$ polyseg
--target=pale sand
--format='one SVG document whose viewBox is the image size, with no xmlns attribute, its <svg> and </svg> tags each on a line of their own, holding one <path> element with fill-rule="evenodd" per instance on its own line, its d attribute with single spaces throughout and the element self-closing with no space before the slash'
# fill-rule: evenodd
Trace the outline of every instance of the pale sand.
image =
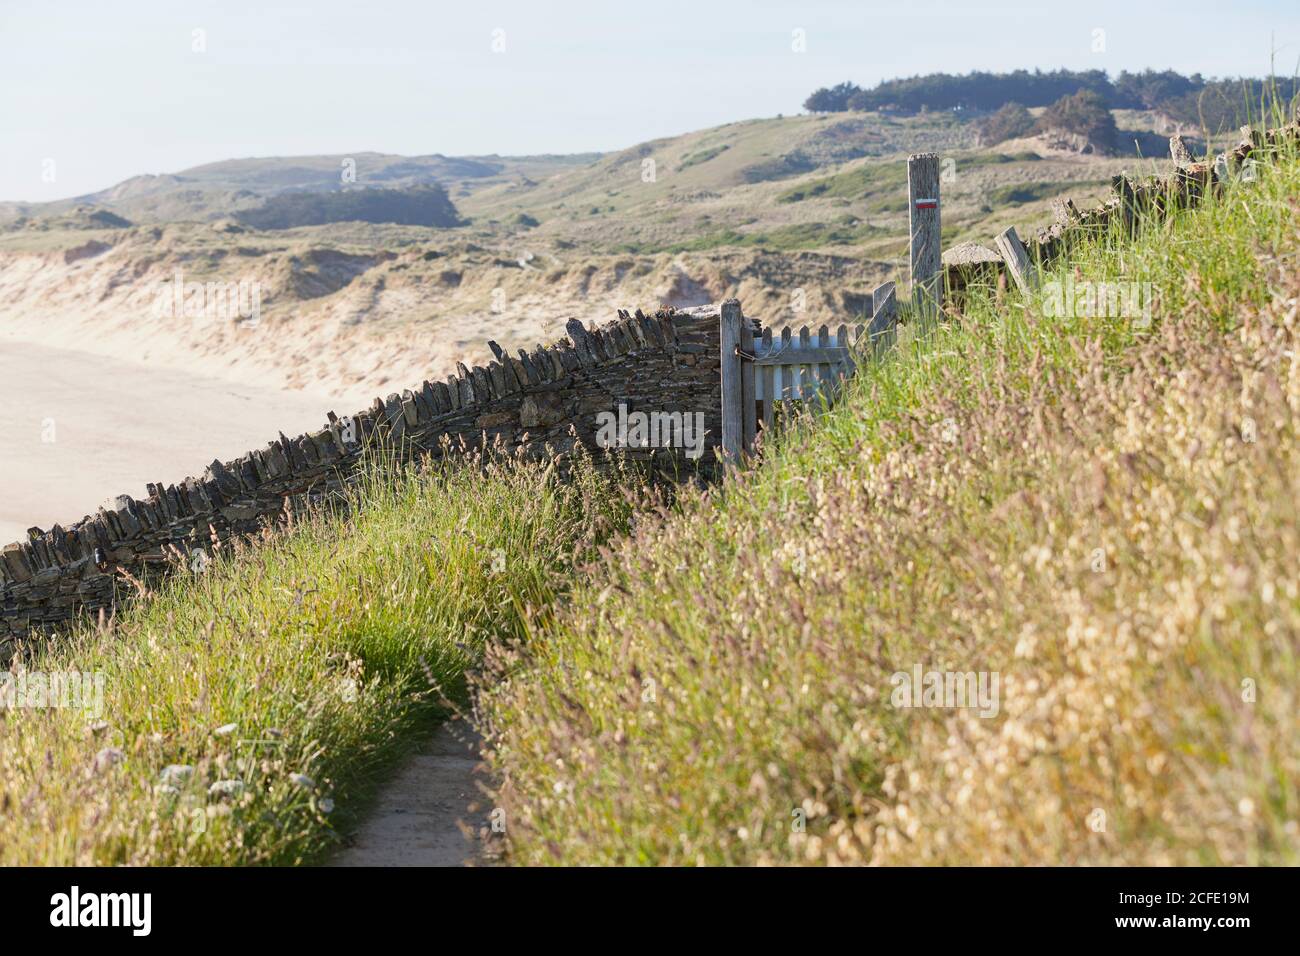
<svg viewBox="0 0 1300 956">
<path fill-rule="evenodd" d="M 227 460 L 275 439 L 280 431 L 292 436 L 323 426 L 328 409 L 346 415 L 358 409 L 335 403 L 323 394 L 284 391 L 78 351 L 0 339 L 0 540 L 1 544 L 21 539 L 30 526 L 68 525 L 95 510 L 108 498 L 122 493 L 144 498 L 146 481 L 176 483 L 188 476 L 198 476 L 214 458 Z"/>
</svg>

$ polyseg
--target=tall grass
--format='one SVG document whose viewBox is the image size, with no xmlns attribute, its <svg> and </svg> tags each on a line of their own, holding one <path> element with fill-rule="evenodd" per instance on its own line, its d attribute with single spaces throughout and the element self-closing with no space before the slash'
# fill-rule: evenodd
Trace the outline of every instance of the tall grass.
<svg viewBox="0 0 1300 956">
<path fill-rule="evenodd" d="M 613 484 L 584 467 L 567 483 L 539 465 L 474 461 L 392 473 L 377 465 L 351 493 L 352 516 L 316 514 L 240 555 L 215 561 L 199 574 L 179 573 L 104 629 L 85 627 L 22 664 L 29 673 L 96 672 L 104 677 L 103 713 L 49 708 L 0 710 L 0 863 L 9 864 L 294 864 L 320 859 L 365 809 L 367 795 L 409 744 L 465 699 L 466 671 L 477 665 L 485 642 L 518 640 L 526 607 L 550 602 L 565 583 L 564 570 L 623 521 L 628 509 Z"/>
<path fill-rule="evenodd" d="M 1044 278 L 1055 282 L 1151 282 L 1155 297 L 1151 328 L 1136 317 L 1044 317 L 1042 301 L 987 291 L 950 321 L 924 334 L 904 334 L 889 359 L 859 377 L 838 409 L 770 447 L 762 464 L 716 493 L 685 498 L 677 513 L 639 523 L 633 536 L 587 574 L 569 608 L 534 630 L 525 646 L 496 650 L 480 704 L 516 863 L 1300 863 L 1300 745 L 1294 725 L 1300 676 L 1300 365 L 1297 321 L 1300 165 L 1288 154 L 1207 204 L 1129 237 L 1099 236 Z M 927 670 L 986 673 L 1001 680 L 996 716 L 963 707 L 896 707 L 894 673 Z"/>
</svg>

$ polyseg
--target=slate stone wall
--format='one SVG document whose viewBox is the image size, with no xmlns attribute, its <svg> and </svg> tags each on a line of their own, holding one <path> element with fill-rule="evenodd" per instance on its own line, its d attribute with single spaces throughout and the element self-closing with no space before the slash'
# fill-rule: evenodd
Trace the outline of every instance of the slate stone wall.
<svg viewBox="0 0 1300 956">
<path fill-rule="evenodd" d="M 345 419 L 331 413 L 324 429 L 292 439 L 282 434 L 264 448 L 228 462 L 213 461 L 202 476 L 171 485 L 148 485 L 146 499 L 121 496 L 67 528 L 32 529 L 27 540 L 0 549 L 0 660 L 11 655 L 16 640 L 62 626 L 81 613 L 109 609 L 135 591 L 128 575 L 142 581 L 175 566 L 175 561 L 201 562 L 217 545 L 258 532 L 339 492 L 368 449 L 386 449 L 385 454 L 441 456 L 448 449 L 494 445 L 506 451 L 567 459 L 581 444 L 602 464 L 610 454 L 596 445 L 598 415 L 625 406 L 628 411 L 703 413 L 706 451 L 694 460 L 681 448 L 636 448 L 618 452 L 675 478 L 690 475 L 712 476 L 718 464 L 713 449 L 720 442 L 719 313 L 716 306 L 683 311 L 663 310 L 653 315 L 620 313 L 616 321 L 595 329 L 570 321 L 567 341 L 511 356 L 489 342 L 496 359 L 485 367 L 458 366 L 457 375 L 375 401 L 373 407 Z"/>
</svg>

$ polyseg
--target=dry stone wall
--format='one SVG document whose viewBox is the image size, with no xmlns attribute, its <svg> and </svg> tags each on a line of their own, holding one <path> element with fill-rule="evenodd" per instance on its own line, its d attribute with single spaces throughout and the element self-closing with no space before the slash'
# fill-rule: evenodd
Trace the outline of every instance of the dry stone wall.
<svg viewBox="0 0 1300 956">
<path fill-rule="evenodd" d="M 1080 211 L 1070 199 L 1056 203 L 1053 224 L 1035 234 L 1025 244 L 1029 260 L 1040 267 L 1066 256 L 1080 239 L 1104 233 L 1116 221 L 1131 235 L 1143 221 L 1163 221 L 1175 209 L 1198 205 L 1206 195 L 1222 191 L 1230 180 L 1240 176 L 1250 161 L 1267 161 L 1279 151 L 1300 145 L 1300 110 L 1293 123 L 1262 132 L 1243 126 L 1240 144 L 1209 161 L 1195 162 L 1179 135 L 1170 139 L 1170 153 L 1177 169 L 1166 177 L 1151 176 L 1136 180 L 1124 175 L 1112 177 L 1112 196 L 1094 207 Z M 975 243 L 964 243 L 943 253 L 948 294 L 959 303 L 968 286 L 996 282 L 1005 265 L 1000 253 Z"/>
<path fill-rule="evenodd" d="M 609 453 L 596 442 L 601 413 L 665 412 L 703 415 L 704 452 L 696 458 L 684 447 L 627 448 L 617 452 L 674 477 L 712 474 L 718 466 L 714 450 L 721 432 L 718 307 L 703 307 L 685 311 L 663 310 L 653 315 L 620 313 L 617 320 L 596 329 L 571 320 L 566 341 L 511 356 L 490 342 L 496 360 L 484 367 L 458 365 L 457 375 L 391 396 L 347 419 L 330 414 L 328 426 L 293 439 L 282 434 L 264 448 L 229 462 L 213 461 L 202 476 L 171 485 L 149 484 L 145 500 L 123 495 L 68 528 L 30 529 L 29 539 L 0 549 L 0 660 L 10 656 L 17 641 L 65 624 L 81 613 L 109 609 L 135 590 L 130 578 L 144 580 L 183 561 L 203 561 L 212 550 L 321 502 L 340 491 L 369 450 L 408 457 L 421 454 L 440 456 L 450 449 L 495 447 L 509 453 L 566 459 L 583 446 L 603 463 Z"/>
</svg>

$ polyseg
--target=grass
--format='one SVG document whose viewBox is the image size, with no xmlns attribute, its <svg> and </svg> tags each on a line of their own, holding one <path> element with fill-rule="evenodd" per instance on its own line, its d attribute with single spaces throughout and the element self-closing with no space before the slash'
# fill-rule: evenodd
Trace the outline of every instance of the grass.
<svg viewBox="0 0 1300 956">
<path fill-rule="evenodd" d="M 808 182 L 779 194 L 776 198 L 777 203 L 794 203 L 814 198 L 831 198 L 858 199 L 880 193 L 885 190 L 896 191 L 900 188 L 906 190 L 907 178 L 907 168 L 905 160 L 864 164 L 837 174 Z"/>
<path fill-rule="evenodd" d="M 525 645 L 492 650 L 479 704 L 516 864 L 1300 864 L 1300 744 L 1294 731 L 1300 681 L 1300 328 L 1297 324 L 1300 168 L 1292 154 L 1262 169 L 1262 180 L 1129 239 L 1109 234 L 1078 250 L 1048 280 L 1150 282 L 1156 294 L 1152 328 L 1131 317 L 1047 318 L 1041 301 L 988 291 L 935 330 L 906 329 L 891 356 L 854 381 L 845 400 L 816 423 L 791 430 L 752 468 L 713 493 L 687 496 L 587 570 L 564 610 L 535 624 Z M 985 719 L 966 707 L 895 707 L 896 675 L 916 668 L 999 678 L 998 713 Z"/>
<path fill-rule="evenodd" d="M 766 230 L 743 232 L 730 228 L 718 229 L 689 240 L 668 244 L 625 243 L 616 247 L 620 253 L 638 255 L 645 255 L 663 251 L 675 255 L 685 252 L 703 252 L 725 248 L 759 248 L 770 251 L 788 252 L 843 245 L 854 245 L 882 235 L 884 231 L 858 219 L 850 214 L 844 214 L 834 222 L 795 223 Z"/>
<path fill-rule="evenodd" d="M 1097 180 L 1066 182 L 1037 182 L 1013 184 L 993 189 L 988 192 L 985 200 L 988 205 L 998 207 L 1021 205 L 1066 194 L 1072 188 L 1081 190 L 1097 186 L 1106 185 L 1106 182 Z"/>
<path fill-rule="evenodd" d="M 467 670 L 477 665 L 485 642 L 509 642 L 522 636 L 525 607 L 552 601 L 570 562 L 606 536 L 626 511 L 610 482 L 584 469 L 568 484 L 540 466 L 466 463 L 391 474 L 376 469 L 352 493 L 354 517 L 318 514 L 238 555 L 216 559 L 200 574 L 175 575 L 154 595 L 138 600 L 107 628 L 85 628 L 24 662 L 28 673 L 92 672 L 104 675 L 103 712 L 95 715 L 81 708 L 0 710 L 0 864 L 298 864 L 322 859 L 366 809 L 368 794 L 407 747 L 464 700 Z"/>
<path fill-rule="evenodd" d="M 706 162 L 720 155 L 731 147 L 725 143 L 690 153 L 683 157 L 677 168 L 678 172 Z"/>
</svg>

